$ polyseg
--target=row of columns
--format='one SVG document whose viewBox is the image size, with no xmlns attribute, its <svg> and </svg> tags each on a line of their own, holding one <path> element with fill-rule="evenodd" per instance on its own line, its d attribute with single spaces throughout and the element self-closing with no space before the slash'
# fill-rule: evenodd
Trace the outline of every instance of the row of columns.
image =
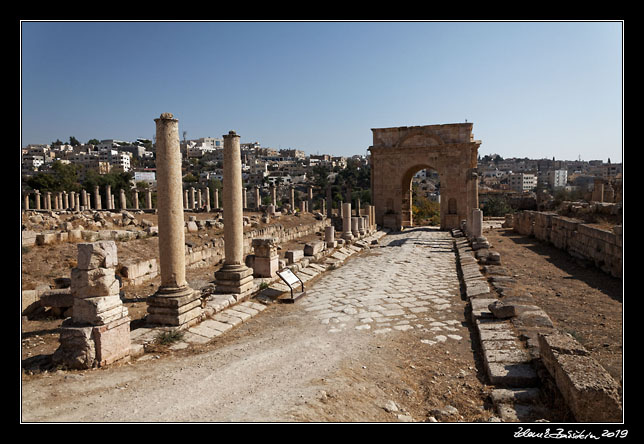
<svg viewBox="0 0 644 444">
<path fill-rule="evenodd" d="M 91 195 L 84 190 L 78 193 L 72 191 L 68 193 L 65 191 L 53 193 L 48 191 L 43 193 L 36 189 L 33 193 L 25 193 L 24 200 L 24 210 L 30 210 L 30 195 L 34 194 L 35 210 L 63 210 L 70 209 L 78 211 L 86 209 L 90 210 L 95 209 L 99 210 L 103 209 L 102 197 L 98 186 L 95 186 L 93 200 L 94 204 L 92 208 L 92 202 Z M 106 187 L 106 194 L 109 198 L 106 202 L 105 208 L 109 210 L 116 209 L 115 200 L 115 196 L 111 192 L 111 188 L 108 184 Z M 120 209 L 126 209 L 126 193 L 124 189 L 120 189 L 119 201 Z M 147 209 L 152 209 L 152 195 L 151 190 L 147 190 L 145 197 L 145 205 Z M 133 194 L 134 202 L 134 209 L 139 209 L 139 196 L 136 190 Z"/>
<path fill-rule="evenodd" d="M 69 209 L 77 211 L 87 209 L 103 209 L 102 198 L 98 185 L 94 188 L 93 207 L 90 194 L 83 190 L 78 193 L 73 191 L 69 193 L 65 191 L 54 193 L 48 191 L 43 194 L 38 190 L 24 195 L 24 210 L 30 210 L 30 197 L 33 193 L 36 210 L 64 210 Z M 184 210 L 196 209 L 205 207 L 206 211 L 211 211 L 210 186 L 203 189 L 191 187 L 183 190 L 183 206 Z M 116 209 L 115 196 L 111 192 L 111 186 L 107 184 L 105 192 L 109 197 L 104 208 L 110 210 Z M 120 188 L 119 209 L 127 209 L 126 191 Z M 259 209 L 261 205 L 260 187 L 256 185 L 254 189 L 255 208 Z M 148 189 L 145 193 L 145 209 L 152 209 L 152 191 Z M 249 208 L 247 198 L 247 188 L 242 188 L 242 208 Z M 219 189 L 214 188 L 214 209 L 219 209 Z M 139 191 L 133 191 L 134 209 L 139 210 Z M 271 185 L 270 190 L 273 205 L 277 206 L 276 188 Z M 308 194 L 309 198 L 306 202 L 306 211 L 309 211 L 312 194 L 312 187 L 309 187 Z M 291 187 L 290 193 L 291 197 L 291 204 L 294 209 L 294 187 Z"/>
</svg>

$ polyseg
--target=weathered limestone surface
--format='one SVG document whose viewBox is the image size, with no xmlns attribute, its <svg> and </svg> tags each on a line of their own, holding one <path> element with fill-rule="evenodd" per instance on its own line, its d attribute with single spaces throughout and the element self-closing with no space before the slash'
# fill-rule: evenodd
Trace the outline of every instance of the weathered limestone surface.
<svg viewBox="0 0 644 444">
<path fill-rule="evenodd" d="M 225 259 L 223 267 L 215 273 L 216 287 L 216 293 L 234 293 L 241 294 L 251 290 L 253 283 L 253 270 L 245 266 L 244 249 L 242 193 L 240 138 L 234 131 L 230 131 L 224 138 L 224 163 L 225 167 L 224 180 L 224 223 Z M 275 191 L 273 187 L 273 205 L 275 205 Z"/>
<path fill-rule="evenodd" d="M 53 356 L 54 362 L 63 364 L 71 368 L 88 368 L 107 365 L 120 359 L 129 358 L 130 350 L 130 321 L 127 308 L 123 306 L 119 293 L 119 283 L 116 279 L 113 267 L 118 263 L 115 243 L 110 241 L 91 244 L 78 244 L 78 264 L 80 268 L 73 268 L 71 274 L 72 317 L 63 323 L 60 339 L 60 346 Z"/>
<path fill-rule="evenodd" d="M 372 167 L 371 195 L 375 208 L 375 222 L 387 228 L 398 229 L 402 226 L 413 225 L 411 214 L 411 179 L 416 172 L 424 168 L 432 168 L 440 174 L 441 182 L 441 197 L 440 212 L 442 229 L 458 228 L 461 220 L 470 220 L 470 210 L 478 207 L 478 197 L 475 177 L 472 173 L 477 166 L 478 148 L 482 142 L 473 139 L 472 131 L 473 123 L 460 123 L 456 124 L 385 128 L 373 129 L 373 144 L 370 148 Z"/>
<path fill-rule="evenodd" d="M 199 316 L 202 308 L 194 306 L 194 301 L 199 299 L 200 293 L 189 288 L 185 276 L 185 244 L 181 164 L 181 155 L 179 147 L 178 122 L 170 113 L 164 113 L 156 120 L 157 154 L 156 162 L 157 170 L 159 244 L 159 266 L 161 274 L 161 284 L 156 294 L 147 298 L 148 310 L 147 322 L 151 324 L 161 324 L 182 327 Z M 190 310 L 184 311 L 189 306 Z"/>
<path fill-rule="evenodd" d="M 618 278 L 622 278 L 622 233 L 621 224 L 611 231 L 586 224 L 581 220 L 557 215 L 553 213 L 547 213 L 532 211 L 524 211 L 514 215 L 512 222 L 514 231 L 527 236 L 533 236 L 542 241 L 550 243 L 556 247 L 565 251 L 576 258 L 589 261 L 606 273 Z"/>
<path fill-rule="evenodd" d="M 556 382 L 559 389 L 577 420 L 581 422 L 622 422 L 622 409 L 621 398 L 618 384 L 598 362 L 592 358 L 584 347 L 570 336 L 559 333 L 547 335 L 539 334 L 539 342 L 542 360 L 545 366 Z"/>
</svg>

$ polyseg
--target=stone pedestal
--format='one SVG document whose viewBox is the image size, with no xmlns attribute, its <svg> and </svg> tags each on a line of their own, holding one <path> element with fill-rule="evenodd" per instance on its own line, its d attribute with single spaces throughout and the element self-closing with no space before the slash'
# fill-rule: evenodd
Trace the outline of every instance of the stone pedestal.
<svg viewBox="0 0 644 444">
<path fill-rule="evenodd" d="M 279 267 L 279 257 L 277 251 L 277 245 L 274 238 L 256 238 L 252 240 L 255 257 L 253 264 L 253 275 L 256 277 L 261 277 L 266 278 L 275 276 Z"/>
<path fill-rule="evenodd" d="M 200 292 L 194 290 L 189 287 L 185 278 L 185 243 L 181 164 L 181 155 L 179 147 L 178 121 L 169 113 L 164 113 L 156 120 L 157 157 L 156 159 L 157 171 L 159 258 L 161 277 L 161 284 L 157 292 L 147 299 L 148 309 L 147 323 L 175 326 L 181 328 L 189 326 L 191 322 L 201 315 Z"/>
<path fill-rule="evenodd" d="M 244 262 L 243 239 L 242 179 L 241 170 L 240 136 L 231 130 L 224 138 L 224 182 L 223 186 L 224 226 L 224 237 L 225 257 L 224 264 L 220 270 L 215 273 L 215 293 L 230 293 L 239 294 L 244 293 L 253 288 L 253 270 L 247 267 Z"/>
<path fill-rule="evenodd" d="M 114 267 L 118 264 L 115 241 L 100 241 L 92 243 L 81 243 L 77 245 L 78 251 L 77 267 L 73 268 L 71 274 L 71 293 L 73 298 L 72 317 L 65 321 L 61 328 L 60 345 L 52 358 L 54 363 L 64 365 L 69 368 L 82 369 L 107 365 L 124 358 L 129 358 L 130 350 L 130 319 L 127 308 L 123 306 L 119 294 L 119 282 L 115 277 Z"/>
</svg>

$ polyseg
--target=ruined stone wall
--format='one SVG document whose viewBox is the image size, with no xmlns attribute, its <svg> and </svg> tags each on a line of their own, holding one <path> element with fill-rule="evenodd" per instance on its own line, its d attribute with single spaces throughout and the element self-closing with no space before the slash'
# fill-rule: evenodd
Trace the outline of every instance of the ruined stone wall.
<svg viewBox="0 0 644 444">
<path fill-rule="evenodd" d="M 622 226 L 617 224 L 611 231 L 587 224 L 581 220 L 558 215 L 554 213 L 550 213 L 531 211 L 523 211 L 514 215 L 512 223 L 514 231 L 524 235 L 534 237 L 542 241 L 547 242 L 579 259 L 586 260 L 613 277 L 622 278 Z"/>
</svg>

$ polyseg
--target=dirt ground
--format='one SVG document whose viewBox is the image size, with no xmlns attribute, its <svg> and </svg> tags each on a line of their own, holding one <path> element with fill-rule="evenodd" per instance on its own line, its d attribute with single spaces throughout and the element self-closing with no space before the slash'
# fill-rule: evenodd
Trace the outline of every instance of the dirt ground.
<svg viewBox="0 0 644 444">
<path fill-rule="evenodd" d="M 623 343 L 623 281 L 612 277 L 591 265 L 587 265 L 577 260 L 565 252 L 536 239 L 521 235 L 508 228 L 497 228 L 484 233 L 494 250 L 500 252 L 502 264 L 513 275 L 517 276 L 517 285 L 532 294 L 538 306 L 546 312 L 559 330 L 570 334 L 580 342 L 591 354 L 621 385 L 622 381 Z"/>
</svg>

